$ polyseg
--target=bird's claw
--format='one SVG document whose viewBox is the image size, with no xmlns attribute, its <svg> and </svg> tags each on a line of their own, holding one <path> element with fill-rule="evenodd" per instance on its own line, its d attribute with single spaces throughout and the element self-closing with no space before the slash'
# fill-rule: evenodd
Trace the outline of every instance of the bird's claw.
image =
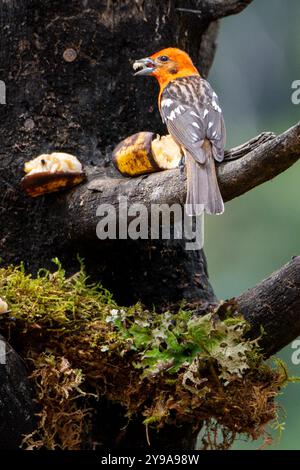
<svg viewBox="0 0 300 470">
<path fill-rule="evenodd" d="M 181 158 L 181 159 L 178 166 L 179 166 L 181 176 L 184 172 L 185 162 L 185 158 L 184 154 Z"/>
</svg>

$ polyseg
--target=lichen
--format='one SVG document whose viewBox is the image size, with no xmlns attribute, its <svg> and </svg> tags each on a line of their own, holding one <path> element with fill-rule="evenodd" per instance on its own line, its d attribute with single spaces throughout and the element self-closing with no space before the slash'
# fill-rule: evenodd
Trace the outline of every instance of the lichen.
<svg viewBox="0 0 300 470">
<path fill-rule="evenodd" d="M 126 308 L 117 305 L 111 294 L 100 285 L 89 283 L 82 264 L 79 272 L 68 278 L 59 262 L 55 260 L 58 269 L 53 273 L 42 269 L 35 278 L 26 273 L 23 266 L 0 268 L 0 295 L 9 304 L 9 312 L 0 316 L 0 332 L 8 338 L 27 363 L 40 407 L 38 429 L 24 439 L 23 448 L 80 449 L 86 441 L 92 423 L 93 409 L 89 408 L 89 395 L 104 396 L 109 400 L 123 406 L 126 417 L 144 420 L 145 434 L 149 427 L 157 430 L 167 424 L 178 426 L 187 422 L 197 430 L 204 423 L 203 448 L 230 448 L 238 433 L 254 440 L 263 435 L 268 440 L 268 425 L 278 426 L 278 410 L 275 399 L 280 389 L 288 379 L 284 366 L 280 362 L 273 368 L 265 363 L 256 341 L 245 339 L 248 325 L 241 316 L 233 315 L 229 306 L 225 312 L 218 307 L 202 316 L 183 306 L 176 311 L 157 312 L 143 308 L 140 303 Z"/>
</svg>

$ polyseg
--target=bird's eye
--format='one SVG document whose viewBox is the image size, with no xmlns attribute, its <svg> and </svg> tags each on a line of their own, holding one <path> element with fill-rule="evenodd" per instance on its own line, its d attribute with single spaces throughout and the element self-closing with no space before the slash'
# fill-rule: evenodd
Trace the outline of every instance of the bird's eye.
<svg viewBox="0 0 300 470">
<path fill-rule="evenodd" d="M 166 56 L 159 56 L 158 58 L 161 62 L 165 62 L 169 60 L 170 59 Z"/>
</svg>

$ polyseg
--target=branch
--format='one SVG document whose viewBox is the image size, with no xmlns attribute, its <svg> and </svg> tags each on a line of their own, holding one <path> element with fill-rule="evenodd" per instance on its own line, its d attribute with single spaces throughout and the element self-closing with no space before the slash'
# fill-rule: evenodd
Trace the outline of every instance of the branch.
<svg viewBox="0 0 300 470">
<path fill-rule="evenodd" d="M 235 299 L 238 311 L 244 315 L 251 325 L 250 336 L 256 339 L 260 334 L 262 326 L 264 333 L 260 341 L 260 344 L 267 357 L 277 352 L 300 335 L 300 256 L 297 256 L 281 268 L 259 284 L 241 295 Z"/>
<path fill-rule="evenodd" d="M 244 157 L 239 160 L 221 164 L 219 168 L 218 176 L 220 183 L 221 190 L 224 200 L 228 201 L 273 178 L 287 169 L 295 163 L 300 157 L 300 122 L 282 134 L 270 140 L 247 153 Z"/>
<path fill-rule="evenodd" d="M 236 160 L 240 158 L 249 153 L 264 143 L 273 140 L 277 135 L 272 132 L 264 132 L 251 139 L 247 142 L 224 152 L 224 157 L 226 162 L 233 160 Z"/>
<path fill-rule="evenodd" d="M 69 232 L 71 238 L 86 238 L 95 236 L 96 210 L 99 205 L 107 203 L 115 206 L 117 213 L 119 206 L 119 196 L 126 196 L 129 204 L 142 203 L 150 210 L 152 204 L 166 204 L 171 205 L 175 203 L 184 204 L 186 193 L 185 176 L 180 174 L 179 168 L 134 178 L 107 176 L 103 169 L 101 174 L 90 176 L 88 182 L 67 193 L 60 195 L 65 227 Z M 265 133 L 236 148 L 226 152 L 226 156 L 230 161 L 225 161 L 218 166 L 218 177 L 221 190 L 224 200 L 228 201 L 273 178 L 294 164 L 300 158 L 300 122 L 293 127 L 277 137 L 270 133 Z"/>
<path fill-rule="evenodd" d="M 177 8 L 177 10 L 185 14 L 191 14 L 196 15 L 207 18 L 207 20 L 212 21 L 217 20 L 221 18 L 239 13 L 247 7 L 253 0 L 199 0 L 201 1 L 196 3 L 196 9 L 182 8 Z"/>
</svg>

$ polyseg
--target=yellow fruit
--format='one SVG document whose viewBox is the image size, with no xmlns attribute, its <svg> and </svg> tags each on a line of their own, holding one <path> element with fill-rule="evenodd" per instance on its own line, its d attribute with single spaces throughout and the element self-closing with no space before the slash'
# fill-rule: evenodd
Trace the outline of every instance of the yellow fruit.
<svg viewBox="0 0 300 470">
<path fill-rule="evenodd" d="M 117 169 L 125 176 L 137 176 L 162 170 L 176 168 L 178 165 L 182 156 L 181 149 L 175 142 L 170 135 L 160 137 L 150 132 L 140 132 L 126 138 L 120 142 L 113 152 L 113 161 Z"/>
<path fill-rule="evenodd" d="M 76 185 L 80 183 L 85 179 L 85 175 L 82 169 L 82 165 L 76 157 L 72 155 L 64 153 L 53 153 L 51 154 L 43 154 L 30 161 L 25 163 L 24 172 L 25 170 L 26 175 L 21 182 L 23 188 L 28 195 L 32 197 L 36 197 L 47 193 L 56 192 Z"/>
</svg>

